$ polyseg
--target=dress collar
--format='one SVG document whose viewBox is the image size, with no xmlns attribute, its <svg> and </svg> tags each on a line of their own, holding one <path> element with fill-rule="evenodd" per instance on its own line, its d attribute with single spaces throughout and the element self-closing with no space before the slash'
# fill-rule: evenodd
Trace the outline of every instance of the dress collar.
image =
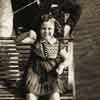
<svg viewBox="0 0 100 100">
<path fill-rule="evenodd" d="M 53 44 L 57 43 L 57 39 L 55 38 L 53 38 L 52 41 L 42 40 L 39 41 L 42 43 L 47 43 L 52 45 Z"/>
</svg>

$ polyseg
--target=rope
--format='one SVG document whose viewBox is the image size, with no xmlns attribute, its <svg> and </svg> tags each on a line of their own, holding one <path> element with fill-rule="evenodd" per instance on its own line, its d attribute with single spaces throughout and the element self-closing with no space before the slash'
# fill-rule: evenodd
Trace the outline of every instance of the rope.
<svg viewBox="0 0 100 100">
<path fill-rule="evenodd" d="M 24 6 L 23 6 L 15 11 L 14 13 L 13 11 L 13 14 L 17 14 L 19 12 L 32 5 L 35 3 L 40 4 L 39 0 L 36 0 L 32 2 Z"/>
<path fill-rule="evenodd" d="M 34 1 L 24 6 L 23 6 L 15 11 L 14 10 L 13 14 L 17 14 L 19 12 L 32 5 L 36 3 L 37 3 L 38 6 L 40 4 L 40 0 L 34 0 Z M 7 14 L 11 16 L 12 16 L 12 13 Z"/>
</svg>

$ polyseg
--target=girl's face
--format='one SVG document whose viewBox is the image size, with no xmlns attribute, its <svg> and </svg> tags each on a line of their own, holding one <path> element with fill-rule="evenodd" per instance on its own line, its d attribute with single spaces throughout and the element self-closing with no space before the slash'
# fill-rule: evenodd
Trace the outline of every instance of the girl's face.
<svg viewBox="0 0 100 100">
<path fill-rule="evenodd" d="M 54 36 L 54 32 L 55 28 L 54 22 L 48 21 L 46 21 L 42 23 L 40 31 L 41 35 L 41 37 L 44 39 L 49 39 L 53 37 Z"/>
</svg>

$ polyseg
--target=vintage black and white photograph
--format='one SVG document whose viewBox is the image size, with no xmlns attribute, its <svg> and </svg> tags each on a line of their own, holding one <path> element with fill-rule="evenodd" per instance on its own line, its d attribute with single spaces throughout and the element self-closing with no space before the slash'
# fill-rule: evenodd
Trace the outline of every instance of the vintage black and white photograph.
<svg viewBox="0 0 100 100">
<path fill-rule="evenodd" d="M 100 51 L 99 52 L 100 46 L 100 15 L 100 1 L 96 0 L 90 1 L 92 0 L 0 0 L 0 100 L 99 100 L 100 98 Z"/>
</svg>

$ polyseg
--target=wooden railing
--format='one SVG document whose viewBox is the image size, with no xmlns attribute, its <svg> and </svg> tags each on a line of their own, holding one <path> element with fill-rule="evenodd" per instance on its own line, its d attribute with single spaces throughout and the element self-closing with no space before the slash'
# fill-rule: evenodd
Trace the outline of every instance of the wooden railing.
<svg viewBox="0 0 100 100">
<path fill-rule="evenodd" d="M 11 37 L 13 38 L 0 38 L 0 100 L 22 100 L 26 99 L 24 97 L 24 91 L 22 83 L 23 83 L 23 77 L 25 70 L 25 66 L 27 65 L 30 54 L 31 49 L 31 45 L 30 44 L 16 43 L 15 41 L 15 37 Z M 64 100 L 74 100 L 76 96 L 75 85 L 74 71 L 73 56 L 73 43 L 71 39 L 69 40 L 71 41 L 67 40 L 70 42 L 67 42 L 68 50 L 68 52 L 72 52 L 71 53 L 70 57 L 72 61 L 72 64 L 66 72 L 65 76 L 66 75 L 68 74 L 68 91 L 66 93 L 62 94 L 61 95 L 61 99 Z"/>
</svg>

